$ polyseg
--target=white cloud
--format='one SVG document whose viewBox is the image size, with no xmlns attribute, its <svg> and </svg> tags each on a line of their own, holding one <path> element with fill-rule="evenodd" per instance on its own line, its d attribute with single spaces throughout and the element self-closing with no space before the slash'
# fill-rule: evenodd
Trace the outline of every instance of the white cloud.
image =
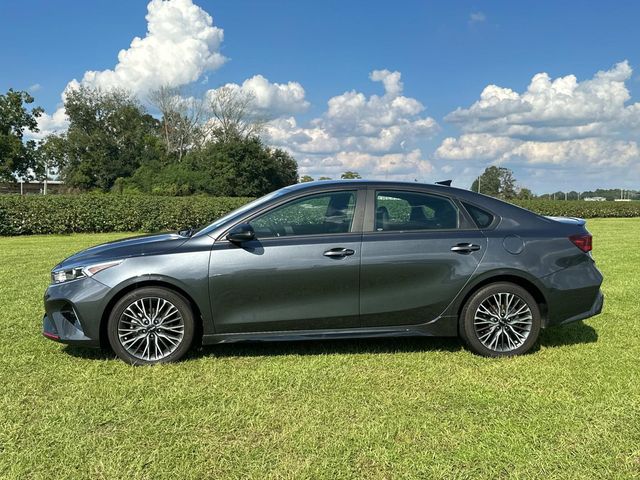
<svg viewBox="0 0 640 480">
<path fill-rule="evenodd" d="M 37 92 L 37 91 L 41 90 L 42 86 L 38 83 L 32 84 L 34 85 L 29 86 L 27 90 L 31 93 Z"/>
<path fill-rule="evenodd" d="M 469 23 L 473 24 L 476 23 L 481 23 L 485 21 L 486 21 L 486 16 L 483 12 L 479 11 L 477 12 L 472 12 L 469 17 Z"/>
<path fill-rule="evenodd" d="M 213 19 L 205 10 L 193 4 L 192 0 L 151 0 L 147 7 L 147 32 L 144 38 L 134 37 L 128 49 L 119 51 L 118 62 L 114 68 L 101 71 L 87 71 L 80 81 L 73 78 L 66 87 L 64 91 L 82 85 L 106 89 L 121 88 L 131 91 L 134 95 L 145 96 L 150 90 L 163 86 L 178 87 L 196 81 L 207 72 L 218 69 L 227 60 L 219 51 L 223 38 L 223 30 L 213 25 Z M 53 114 L 43 114 L 38 121 L 40 132 L 30 134 L 30 138 L 43 138 L 46 134 L 67 130 L 68 120 L 63 107 L 59 107 Z M 65 92 L 61 96 L 64 103 Z"/>
<path fill-rule="evenodd" d="M 60 107 L 54 111 L 51 115 L 44 113 L 37 119 L 39 131 L 37 132 L 27 132 L 27 136 L 29 139 L 40 140 L 50 134 L 66 131 L 68 127 L 69 121 L 67 116 L 63 107 Z"/>
<path fill-rule="evenodd" d="M 540 166 L 579 165 L 583 169 L 597 170 L 614 167 L 631 167 L 637 169 L 640 162 L 640 148 L 634 139 L 640 131 L 640 103 L 627 105 L 630 95 L 625 83 L 633 74 L 628 61 L 614 65 L 610 70 L 597 72 L 592 78 L 580 82 L 573 74 L 553 79 L 546 73 L 539 73 L 533 77 L 526 91 L 522 93 L 494 85 L 487 86 L 480 95 L 480 99 L 467 108 L 458 108 L 447 116 L 446 120 L 458 125 L 463 132 L 461 136 L 445 138 L 436 151 L 436 158 L 448 160 L 476 160 L 488 162 L 516 162 Z"/>
<path fill-rule="evenodd" d="M 309 106 L 309 102 L 305 98 L 305 91 L 301 84 L 296 82 L 289 82 L 285 84 L 272 83 L 262 75 L 256 75 L 244 81 L 241 85 L 233 83 L 226 84 L 224 87 L 240 91 L 245 94 L 252 95 L 253 99 L 252 103 L 259 113 L 263 114 L 269 117 L 279 117 L 283 115 L 287 115 L 304 112 Z"/>
<path fill-rule="evenodd" d="M 312 120 L 305 126 L 300 126 L 294 117 L 277 119 L 269 124 L 265 136 L 268 143 L 286 148 L 299 159 L 301 174 L 336 176 L 346 170 L 356 170 L 363 176 L 380 176 L 398 178 L 413 178 L 431 170 L 431 165 L 416 146 L 416 142 L 433 136 L 438 130 L 437 122 L 433 118 L 421 115 L 425 108 L 417 99 L 402 96 L 403 88 L 400 72 L 391 72 L 387 70 L 374 70 L 369 77 L 373 81 L 382 83 L 385 94 L 366 96 L 362 92 L 349 91 L 328 100 L 326 113 Z"/>
<path fill-rule="evenodd" d="M 125 88 L 136 94 L 144 94 L 155 88 L 165 85 L 176 87 L 194 82 L 206 72 L 214 70 L 222 66 L 226 59 L 219 51 L 223 38 L 223 30 L 213 25 L 213 19 L 208 13 L 188 0 L 152 0 L 148 5 L 146 19 L 149 27 L 144 38 L 135 37 L 128 49 L 119 51 L 118 62 L 114 68 L 101 71 L 87 71 L 81 80 L 82 84 L 106 89 L 116 87 Z"/>
</svg>

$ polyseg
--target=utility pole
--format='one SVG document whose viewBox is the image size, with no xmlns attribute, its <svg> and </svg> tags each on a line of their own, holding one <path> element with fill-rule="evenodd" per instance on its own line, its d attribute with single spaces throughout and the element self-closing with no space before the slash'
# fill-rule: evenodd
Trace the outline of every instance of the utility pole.
<svg viewBox="0 0 640 480">
<path fill-rule="evenodd" d="M 480 193 L 480 188 L 481 176 L 482 175 L 478 176 L 478 188 L 477 193 Z"/>
</svg>

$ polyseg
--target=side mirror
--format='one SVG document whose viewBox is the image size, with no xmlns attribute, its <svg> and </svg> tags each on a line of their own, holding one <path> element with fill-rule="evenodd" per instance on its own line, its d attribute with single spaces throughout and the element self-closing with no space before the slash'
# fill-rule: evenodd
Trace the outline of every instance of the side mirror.
<svg viewBox="0 0 640 480">
<path fill-rule="evenodd" d="M 230 242 L 237 243 L 241 243 L 247 241 L 253 240 L 255 237 L 255 233 L 253 227 L 247 223 L 243 223 L 236 226 L 228 233 L 226 237 Z"/>
</svg>

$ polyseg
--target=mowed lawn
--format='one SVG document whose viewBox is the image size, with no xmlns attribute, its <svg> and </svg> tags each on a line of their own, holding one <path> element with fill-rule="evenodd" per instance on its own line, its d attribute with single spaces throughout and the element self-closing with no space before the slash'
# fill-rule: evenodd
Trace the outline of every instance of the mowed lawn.
<svg viewBox="0 0 640 480">
<path fill-rule="evenodd" d="M 111 478 L 115 479 L 212 478 L 485 478 L 640 478 L 640 250 L 638 246 L 640 219 L 595 219 L 587 223 L 594 236 L 594 255 L 605 276 L 605 310 L 601 315 L 582 323 L 543 332 L 539 350 L 524 357 L 494 360 L 481 358 L 464 350 L 456 339 L 411 339 L 213 346 L 201 349 L 179 364 L 154 367 L 130 367 L 106 354 L 61 346 L 41 337 L 42 295 L 49 281 L 49 270 L 62 258 L 82 248 L 124 236 L 116 234 L 0 238 L 0 478 Z"/>
</svg>

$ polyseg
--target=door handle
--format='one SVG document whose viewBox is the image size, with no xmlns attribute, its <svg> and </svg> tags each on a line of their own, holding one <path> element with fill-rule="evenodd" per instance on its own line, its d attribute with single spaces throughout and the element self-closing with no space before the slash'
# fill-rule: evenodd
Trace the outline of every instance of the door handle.
<svg viewBox="0 0 640 480">
<path fill-rule="evenodd" d="M 332 248 L 332 249 L 325 251 L 323 255 L 327 257 L 334 258 L 341 258 L 352 255 L 356 252 L 355 251 L 351 249 L 343 248 Z"/>
<path fill-rule="evenodd" d="M 460 243 L 458 244 L 453 246 L 449 249 L 453 252 L 463 254 L 468 254 L 472 252 L 480 250 L 480 246 L 475 244 L 467 243 Z"/>
</svg>

